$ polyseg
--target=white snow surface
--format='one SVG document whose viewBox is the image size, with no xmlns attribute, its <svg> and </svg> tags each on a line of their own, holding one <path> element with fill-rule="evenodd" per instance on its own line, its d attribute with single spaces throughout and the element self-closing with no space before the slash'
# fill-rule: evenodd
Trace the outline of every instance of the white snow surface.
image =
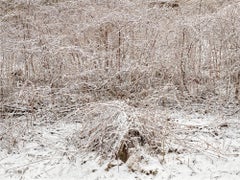
<svg viewBox="0 0 240 180">
<path fill-rule="evenodd" d="M 164 179 L 219 179 L 236 180 L 240 179 L 240 121 L 239 117 L 229 118 L 218 115 L 202 115 L 195 113 L 190 114 L 185 112 L 167 111 L 162 111 L 162 114 L 181 124 L 206 126 L 216 128 L 216 124 L 227 123 L 229 127 L 222 127 L 221 134 L 214 138 L 207 139 L 207 136 L 201 135 L 202 139 L 215 147 L 215 152 L 206 150 L 198 152 L 169 153 L 164 158 L 164 162 L 162 156 L 152 156 L 145 154 L 143 159 L 140 163 L 137 159 L 145 152 L 140 152 L 133 155 L 128 159 L 127 163 L 122 163 L 116 160 L 104 160 L 92 153 L 85 153 L 81 152 L 73 146 L 69 140 L 73 133 L 81 129 L 81 123 L 62 121 L 49 125 L 40 125 L 35 127 L 22 138 L 26 140 L 20 145 L 21 147 L 9 153 L 5 149 L 0 149 L 0 179 L 38 179 L 61 180 L 91 180 L 110 179 L 114 180 L 157 179 L 155 180 Z M 110 163 L 113 167 L 106 170 Z"/>
</svg>

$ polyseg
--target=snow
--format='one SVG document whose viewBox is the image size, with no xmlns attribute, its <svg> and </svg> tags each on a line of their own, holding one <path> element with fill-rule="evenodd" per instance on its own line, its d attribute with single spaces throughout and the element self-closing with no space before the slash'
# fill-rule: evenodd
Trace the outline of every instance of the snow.
<svg viewBox="0 0 240 180">
<path fill-rule="evenodd" d="M 239 75 L 240 69 L 239 52 L 239 18 L 240 6 L 239 0 L 204 1 L 190 0 L 180 1 L 160 0 L 166 3 L 138 0 L 105 1 L 101 0 L 95 1 L 3 0 L 0 13 L 3 18 L 1 38 L 0 73 L 0 179 L 91 179 L 124 179 L 129 180 L 134 179 L 240 179 L 240 110 Z"/>
<path fill-rule="evenodd" d="M 126 163 L 115 160 L 104 160 L 92 153 L 80 152 L 71 143 L 70 138 L 74 132 L 76 132 L 82 128 L 81 123 L 62 121 L 49 125 L 41 125 L 35 127 L 25 135 L 20 144 L 21 148 L 14 150 L 10 153 L 2 149 L 0 151 L 0 179 L 41 179 L 62 180 L 66 179 L 71 180 L 79 179 L 84 180 L 92 180 L 109 179 L 116 180 L 124 179 L 128 180 L 139 179 L 215 179 L 225 179 L 238 180 L 240 176 L 240 123 L 238 117 L 228 118 L 216 115 L 203 115 L 195 113 L 189 114 L 185 112 L 181 111 L 176 112 L 172 111 L 162 111 L 162 115 L 170 117 L 174 121 L 183 125 L 208 127 L 205 131 L 199 132 L 198 137 L 209 143 L 210 149 L 199 148 L 200 151 L 193 150 L 180 153 L 169 153 L 164 156 L 151 156 L 144 152 L 138 152 L 130 157 Z M 207 135 L 210 128 L 220 130 L 221 135 L 211 138 Z M 219 127 L 223 123 L 228 123 L 227 127 L 223 126 Z"/>
</svg>

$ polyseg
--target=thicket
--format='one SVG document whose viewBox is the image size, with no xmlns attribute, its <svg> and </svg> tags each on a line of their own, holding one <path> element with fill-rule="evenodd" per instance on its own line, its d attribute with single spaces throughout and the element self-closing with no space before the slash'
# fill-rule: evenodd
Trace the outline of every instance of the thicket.
<svg viewBox="0 0 240 180">
<path fill-rule="evenodd" d="M 0 69 L 1 123 L 7 122 L 3 119 L 14 119 L 23 115 L 28 117 L 28 125 L 32 125 L 37 118 L 45 119 L 58 120 L 74 110 L 89 103 L 119 100 L 126 102 L 130 106 L 145 108 L 155 106 L 181 108 L 190 106 L 194 103 L 217 106 L 232 105 L 236 108 L 240 102 L 240 4 L 238 0 L 228 1 L 193 0 L 161 2 L 157 1 L 127 0 L 116 1 L 106 0 L 86 0 L 82 1 L 66 0 L 1 0 L 0 14 L 1 18 L 1 46 Z M 13 121 L 8 121 L 12 125 Z"/>
</svg>

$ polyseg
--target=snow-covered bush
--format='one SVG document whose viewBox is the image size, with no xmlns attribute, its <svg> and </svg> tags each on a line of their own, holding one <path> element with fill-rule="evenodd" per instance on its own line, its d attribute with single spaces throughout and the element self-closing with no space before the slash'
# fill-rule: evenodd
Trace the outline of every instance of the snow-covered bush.
<svg viewBox="0 0 240 180">
<path fill-rule="evenodd" d="M 120 101 L 113 101 L 106 103 L 93 103 L 84 109 L 85 114 L 79 117 L 82 121 L 83 128 L 74 134 L 72 141 L 77 148 L 81 151 L 90 152 L 96 152 L 96 154 L 106 159 L 120 159 L 125 163 L 131 155 L 139 151 L 143 150 L 153 155 L 163 155 L 173 148 L 171 143 L 169 144 L 174 128 L 174 123 L 170 123 L 167 119 L 162 119 L 154 113 L 142 110 L 140 111 Z"/>
</svg>

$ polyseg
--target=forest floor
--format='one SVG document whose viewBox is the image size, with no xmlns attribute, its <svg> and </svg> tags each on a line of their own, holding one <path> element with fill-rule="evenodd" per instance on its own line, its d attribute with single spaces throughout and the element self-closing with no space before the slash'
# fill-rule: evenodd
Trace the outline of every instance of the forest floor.
<svg viewBox="0 0 240 180">
<path fill-rule="evenodd" d="M 53 123 L 45 122 L 34 122 L 33 126 L 26 131 L 19 139 L 16 147 L 10 150 L 0 149 L 0 179 L 87 179 L 91 180 L 98 179 L 191 179 L 227 179 L 236 180 L 240 178 L 240 118 L 239 113 L 229 117 L 221 113 L 213 115 L 208 114 L 204 115 L 196 112 L 190 112 L 165 109 L 160 112 L 162 116 L 166 117 L 178 124 L 193 127 L 200 127 L 198 132 L 188 129 L 189 133 L 195 134 L 195 137 L 201 139 L 201 142 L 205 142 L 204 146 L 198 142 L 193 146 L 188 146 L 185 148 L 193 148 L 185 151 L 168 153 L 166 155 L 152 156 L 145 154 L 143 158 L 138 161 L 138 156 L 133 154 L 131 158 L 125 163 L 120 162 L 120 160 L 104 160 L 93 152 L 89 153 L 80 152 L 71 142 L 71 136 L 82 128 L 81 122 L 64 120 Z M 25 127 L 25 122 L 19 120 L 18 127 Z"/>
</svg>

